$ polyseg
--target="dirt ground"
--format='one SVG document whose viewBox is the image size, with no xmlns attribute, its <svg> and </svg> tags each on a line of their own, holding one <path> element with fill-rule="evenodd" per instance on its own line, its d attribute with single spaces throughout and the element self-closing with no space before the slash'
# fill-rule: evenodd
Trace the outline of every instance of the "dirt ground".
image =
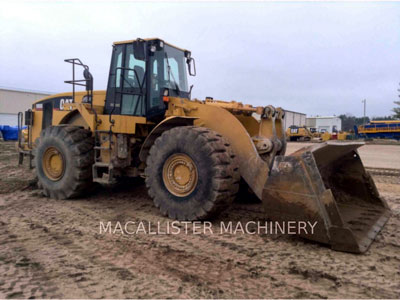
<svg viewBox="0 0 400 300">
<path fill-rule="evenodd" d="M 99 222 L 132 221 L 161 222 L 164 226 L 168 220 L 162 217 L 148 196 L 141 180 L 111 188 L 99 188 L 96 193 L 85 198 L 73 200 L 56 200 L 44 198 L 28 183 L 33 177 L 26 167 L 17 167 L 17 157 L 12 143 L 0 142 L 0 298 L 188 298 L 400 298 L 400 178 L 395 176 L 374 176 L 375 181 L 382 196 L 386 198 L 394 213 L 366 254 L 359 255 L 332 251 L 326 246 L 306 241 L 297 237 L 239 234 L 198 234 L 160 235 L 142 234 L 128 235 L 99 233 Z M 215 228 L 220 221 L 235 221 L 264 220 L 260 203 L 244 204 L 241 199 L 212 223 Z M 397 161 L 400 156 L 400 147 L 396 148 L 389 159 L 380 146 L 371 150 L 375 157 L 371 159 L 360 150 L 362 158 L 379 166 L 382 160 Z"/>
</svg>

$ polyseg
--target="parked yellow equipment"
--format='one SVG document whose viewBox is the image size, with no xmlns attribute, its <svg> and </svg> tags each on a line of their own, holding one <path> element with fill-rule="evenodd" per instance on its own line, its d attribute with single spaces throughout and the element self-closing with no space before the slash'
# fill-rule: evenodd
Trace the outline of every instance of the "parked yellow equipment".
<svg viewBox="0 0 400 300">
<path fill-rule="evenodd" d="M 319 140 L 321 140 L 321 133 L 317 131 L 318 130 L 314 127 L 310 127 L 309 130 L 311 133 L 313 138 Z"/>
<path fill-rule="evenodd" d="M 350 134 L 346 132 L 339 132 L 338 135 L 337 139 L 340 140 L 346 140 L 348 135 Z"/>
<path fill-rule="evenodd" d="M 188 86 L 186 74 L 195 75 L 195 65 L 190 51 L 173 46 L 160 39 L 139 39 L 114 43 L 107 91 L 93 91 L 93 79 L 88 67 L 78 59 L 65 60 L 84 69 L 84 79 L 76 80 L 73 71 L 72 92 L 53 95 L 36 101 L 31 109 L 24 113 L 28 132 L 20 135 L 18 145 L 21 159 L 27 154 L 33 161 L 39 185 L 46 196 L 61 199 L 72 198 L 88 191 L 93 182 L 112 183 L 122 176 L 143 176 L 154 203 L 164 215 L 181 220 L 209 219 L 229 206 L 238 190 L 239 178 L 243 178 L 258 197 L 263 201 L 268 217 L 275 220 L 317 222 L 314 234 L 305 235 L 306 238 L 331 245 L 333 249 L 354 252 L 364 252 L 388 219 L 390 212 L 384 200 L 380 197 L 372 179 L 365 170 L 357 152 L 362 143 L 319 144 L 304 148 L 289 156 L 285 156 L 286 140 L 282 122 L 284 110 L 270 106 L 256 107 L 236 102 L 225 102 L 208 98 L 204 100 L 191 99 L 191 90 Z M 76 85 L 83 85 L 87 92 L 75 92 Z M 261 115 L 260 122 L 253 117 L 254 113 Z"/>
<path fill-rule="evenodd" d="M 304 126 L 299 126 L 293 125 L 286 129 L 286 135 L 289 141 L 309 141 L 313 138 L 313 134 L 308 128 Z"/>
<path fill-rule="evenodd" d="M 332 136 L 329 132 L 326 131 L 322 133 L 321 136 L 322 140 L 324 141 L 328 141 L 330 140 Z"/>
</svg>

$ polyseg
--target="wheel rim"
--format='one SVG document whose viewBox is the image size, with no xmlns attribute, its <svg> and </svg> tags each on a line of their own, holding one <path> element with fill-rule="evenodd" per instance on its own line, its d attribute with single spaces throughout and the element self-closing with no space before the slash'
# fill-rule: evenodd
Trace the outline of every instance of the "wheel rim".
<svg viewBox="0 0 400 300">
<path fill-rule="evenodd" d="M 64 174 L 65 164 L 64 159 L 62 154 L 57 148 L 53 147 L 48 147 L 50 148 L 47 148 L 43 155 L 42 164 L 43 170 L 45 174 L 50 180 L 55 181 L 59 180 L 63 175 Z"/>
<path fill-rule="evenodd" d="M 180 153 L 170 156 L 165 162 L 163 168 L 163 180 L 165 185 L 169 192 L 176 196 L 180 197 L 184 197 L 192 193 L 195 188 L 197 184 L 198 179 L 198 175 L 196 166 L 194 162 L 190 157 L 185 154 Z"/>
</svg>

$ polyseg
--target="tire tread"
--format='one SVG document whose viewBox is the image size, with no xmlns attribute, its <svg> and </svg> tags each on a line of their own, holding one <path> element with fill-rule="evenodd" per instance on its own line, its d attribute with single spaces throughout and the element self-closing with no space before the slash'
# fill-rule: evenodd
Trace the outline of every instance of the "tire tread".
<svg viewBox="0 0 400 300">
<path fill-rule="evenodd" d="M 171 218 L 183 220 L 208 219 L 214 217 L 230 206 L 239 188 L 240 175 L 239 171 L 233 150 L 230 146 L 229 142 L 221 135 L 210 129 L 202 127 L 190 126 L 179 126 L 166 131 L 159 137 L 155 141 L 149 152 L 147 160 L 146 177 L 146 184 L 150 197 L 152 197 L 156 207 L 160 208 L 163 215 L 167 215 Z M 214 175 L 212 179 L 211 196 L 197 211 L 189 211 L 184 214 L 178 214 L 174 209 L 168 210 L 163 203 L 164 199 L 162 193 L 153 186 L 154 182 L 156 166 L 154 165 L 156 161 L 159 161 L 162 154 L 162 150 L 167 143 L 177 143 L 188 140 L 194 143 L 199 143 L 201 147 L 200 151 L 205 151 L 211 159 Z M 193 136 L 194 140 L 190 140 Z"/>
</svg>

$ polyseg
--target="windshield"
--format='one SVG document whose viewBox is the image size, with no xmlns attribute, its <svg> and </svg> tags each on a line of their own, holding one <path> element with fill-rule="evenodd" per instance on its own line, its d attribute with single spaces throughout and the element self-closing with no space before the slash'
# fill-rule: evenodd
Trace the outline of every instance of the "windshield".
<svg viewBox="0 0 400 300">
<path fill-rule="evenodd" d="M 177 91 L 178 93 L 182 91 L 187 92 L 189 91 L 188 87 L 186 70 L 187 68 L 186 63 L 186 59 L 183 51 L 177 49 L 165 44 L 163 49 L 155 52 L 151 59 L 152 71 L 152 78 L 154 89 L 160 89 L 166 88 Z"/>
</svg>

